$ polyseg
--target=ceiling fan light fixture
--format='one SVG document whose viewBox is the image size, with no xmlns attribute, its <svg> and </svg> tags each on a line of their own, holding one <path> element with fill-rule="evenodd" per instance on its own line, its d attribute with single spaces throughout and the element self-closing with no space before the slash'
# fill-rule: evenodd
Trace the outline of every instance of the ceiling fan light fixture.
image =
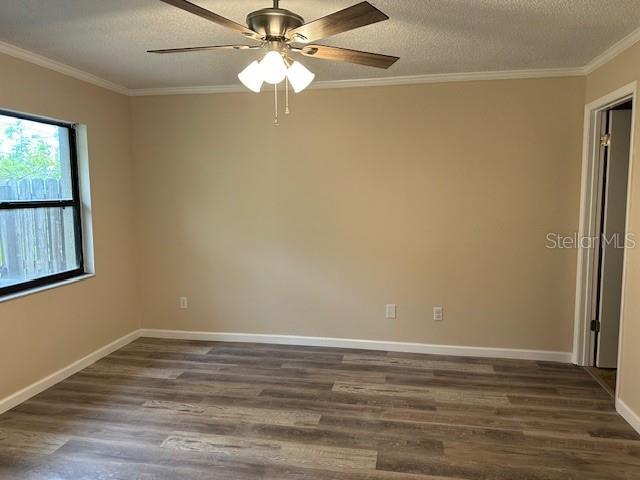
<svg viewBox="0 0 640 480">
<path fill-rule="evenodd" d="M 300 63 L 295 60 L 292 65 L 288 68 L 287 72 L 287 76 L 290 83 L 295 92 L 298 93 L 306 89 L 315 78 L 315 74 L 313 73 Z"/>
<path fill-rule="evenodd" d="M 269 51 L 261 61 L 260 65 L 262 72 L 262 79 L 269 84 L 277 84 L 281 82 L 285 79 L 287 72 L 287 67 L 281 53 L 274 51 Z"/>
<path fill-rule="evenodd" d="M 285 114 L 289 114 L 289 83 L 296 94 L 304 90 L 315 80 L 315 74 L 299 63 L 292 60 L 289 55 L 301 55 L 321 60 L 338 61 L 384 69 L 388 69 L 399 59 L 398 57 L 317 44 L 316 41 L 390 19 L 368 1 L 361 1 L 351 6 L 312 21 L 306 23 L 299 14 L 279 7 L 280 0 L 272 0 L 273 6 L 250 12 L 246 18 L 246 25 L 238 23 L 191 2 L 197 0 L 160 0 L 165 3 L 224 27 L 260 43 L 247 45 L 215 45 L 147 50 L 154 54 L 165 54 L 228 50 L 245 51 L 261 50 L 267 53 L 261 60 L 253 62 L 238 74 L 239 81 L 251 91 L 259 93 L 265 82 L 273 85 L 274 103 L 274 124 L 278 126 L 278 84 L 288 79 L 284 86 Z M 305 46 L 295 46 L 302 42 Z"/>
<path fill-rule="evenodd" d="M 242 71 L 238 75 L 239 80 L 250 90 L 254 92 L 259 93 L 264 82 L 263 75 L 263 69 L 257 61 L 254 61 Z"/>
</svg>

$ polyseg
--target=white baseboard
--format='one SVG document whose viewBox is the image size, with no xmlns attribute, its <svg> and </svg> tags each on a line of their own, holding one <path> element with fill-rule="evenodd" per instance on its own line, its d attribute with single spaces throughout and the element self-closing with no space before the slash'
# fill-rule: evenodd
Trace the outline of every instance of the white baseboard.
<svg viewBox="0 0 640 480">
<path fill-rule="evenodd" d="M 201 332 L 174 330 L 141 329 L 132 332 L 95 351 L 73 363 L 5 398 L 0 400 L 0 414 L 5 412 L 76 373 L 140 337 L 213 341 L 276 344 L 347 348 L 444 355 L 535 360 L 569 363 L 571 359 L 571 352 L 564 352 L 478 347 L 436 345 L 416 343 L 335 338 L 261 334 L 253 334 L 218 332 Z M 640 419 L 620 400 L 619 413 L 640 431 Z"/>
<path fill-rule="evenodd" d="M 623 402 L 620 398 L 616 398 L 616 409 L 619 414 L 640 434 L 640 416 L 633 411 L 630 407 Z"/>
<path fill-rule="evenodd" d="M 140 330 L 136 330 L 118 339 L 71 364 L 34 383 L 11 395 L 0 400 L 0 414 L 5 412 L 76 373 L 131 342 L 137 339 L 140 335 Z"/>
<path fill-rule="evenodd" d="M 201 332 L 176 330 L 140 329 L 140 337 L 194 340 L 256 343 L 330 347 L 364 349 L 414 353 L 513 359 L 549 361 L 567 363 L 571 362 L 572 352 L 476 347 L 439 345 L 416 343 L 385 341 L 335 338 L 262 334 L 228 333 L 224 332 Z"/>
</svg>

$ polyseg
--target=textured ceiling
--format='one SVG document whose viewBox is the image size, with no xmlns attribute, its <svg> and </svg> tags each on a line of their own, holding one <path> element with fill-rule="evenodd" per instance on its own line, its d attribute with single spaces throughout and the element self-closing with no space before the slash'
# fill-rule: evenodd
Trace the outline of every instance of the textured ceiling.
<svg viewBox="0 0 640 480">
<path fill-rule="evenodd" d="M 581 67 L 640 25 L 640 0 L 370 0 L 373 4 L 390 16 L 392 20 L 338 35 L 319 43 L 400 56 L 401 60 L 388 71 L 306 58 L 302 61 L 317 73 L 317 80 L 340 80 L 412 75 L 527 69 Z M 0 40 L 34 52 L 132 89 L 142 88 L 237 84 L 236 74 L 256 56 L 255 52 L 244 51 L 206 52 L 160 56 L 145 53 L 146 49 L 233 43 L 251 43 L 239 35 L 157 0 L 0 0 Z M 242 24 L 248 12 L 269 6 L 270 0 L 193 0 L 198 4 Z M 359 0 L 281 0 L 281 7 L 295 11 L 309 21 L 354 4 Z"/>
</svg>

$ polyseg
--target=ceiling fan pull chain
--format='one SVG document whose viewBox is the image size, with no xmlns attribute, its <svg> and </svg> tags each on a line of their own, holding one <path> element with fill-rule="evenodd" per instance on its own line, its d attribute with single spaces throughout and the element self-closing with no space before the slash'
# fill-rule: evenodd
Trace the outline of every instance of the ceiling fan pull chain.
<svg viewBox="0 0 640 480">
<path fill-rule="evenodd" d="M 288 79 L 289 78 L 285 77 L 285 115 L 289 115 L 290 114 L 289 101 L 289 84 Z"/>
<path fill-rule="evenodd" d="M 275 91 L 274 100 L 274 125 L 277 126 L 279 125 L 278 116 L 278 97 L 277 84 L 275 84 L 274 87 L 274 93 Z"/>
</svg>

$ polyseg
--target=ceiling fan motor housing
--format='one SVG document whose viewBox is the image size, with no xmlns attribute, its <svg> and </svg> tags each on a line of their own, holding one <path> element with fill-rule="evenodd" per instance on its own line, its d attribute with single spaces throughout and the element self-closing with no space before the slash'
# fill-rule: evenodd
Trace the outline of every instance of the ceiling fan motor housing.
<svg viewBox="0 0 640 480">
<path fill-rule="evenodd" d="M 286 9 L 274 8 L 266 8 L 249 13 L 246 20 L 248 27 L 252 30 L 263 36 L 268 40 L 285 39 L 287 31 L 300 27 L 304 24 L 304 19 L 300 16 Z"/>
<path fill-rule="evenodd" d="M 398 57 L 323 45 L 312 45 L 314 41 L 387 20 L 390 18 L 366 0 L 308 23 L 297 13 L 280 8 L 280 0 L 274 0 L 271 8 L 260 9 L 250 13 L 246 18 L 247 26 L 235 22 L 186 0 L 161 0 L 163 2 L 232 30 L 260 44 L 244 45 L 215 45 L 207 46 L 152 50 L 148 52 L 158 54 L 229 50 L 250 50 L 261 49 L 267 51 L 264 60 L 268 57 L 278 63 L 278 58 L 268 54 L 275 52 L 280 53 L 284 61 L 288 66 L 289 54 L 302 55 L 330 61 L 339 61 L 385 69 L 389 68 L 399 59 Z M 294 46 L 297 43 L 307 44 L 302 48 Z M 308 79 L 310 72 L 300 73 Z M 279 72 L 283 65 L 278 65 Z M 254 83 L 249 89 L 254 89 Z"/>
</svg>

